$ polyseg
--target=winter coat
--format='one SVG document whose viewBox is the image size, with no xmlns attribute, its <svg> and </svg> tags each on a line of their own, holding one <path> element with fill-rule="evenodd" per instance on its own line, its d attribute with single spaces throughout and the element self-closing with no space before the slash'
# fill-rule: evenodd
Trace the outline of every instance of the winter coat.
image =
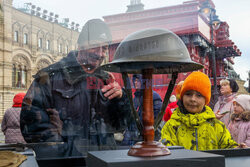
<svg viewBox="0 0 250 167">
<path fill-rule="evenodd" d="M 169 103 L 166 109 L 165 113 L 163 117 L 163 121 L 167 122 L 171 117 L 172 114 L 174 110 L 178 107 L 177 102 L 176 100 L 175 102 Z"/>
<path fill-rule="evenodd" d="M 224 113 L 226 111 L 230 111 L 224 115 L 220 120 L 222 122 L 226 125 L 227 129 L 231 119 L 230 118 L 232 114 L 234 109 L 233 108 L 233 102 L 235 99 L 236 93 L 235 95 L 234 93 L 229 96 L 220 96 L 218 99 L 218 100 L 215 105 L 213 110 L 215 114 L 219 109 L 220 112 L 218 113 Z"/>
<path fill-rule="evenodd" d="M 20 130 L 20 115 L 21 107 L 13 107 L 6 110 L 1 124 L 1 128 L 5 136 L 5 143 L 27 143 L 25 142 Z"/>
<path fill-rule="evenodd" d="M 245 143 L 249 148 L 250 146 L 250 111 L 245 111 L 239 115 L 233 114 L 232 116 L 232 120 L 229 125 L 229 128 L 228 128 L 234 140 L 238 143 Z"/>
<path fill-rule="evenodd" d="M 143 92 L 141 91 L 136 91 L 134 94 L 134 100 L 133 98 L 134 106 L 135 108 L 138 113 L 139 116 L 142 122 L 142 117 L 143 101 Z M 161 109 L 162 104 L 162 100 L 160 96 L 157 92 L 153 91 L 153 104 L 154 118 L 156 118 Z"/>
<path fill-rule="evenodd" d="M 122 98 L 109 100 L 105 97 L 101 91 L 102 86 L 109 80 L 109 74 L 101 70 L 96 70 L 92 75 L 85 72 L 76 60 L 77 52 L 70 52 L 67 57 L 64 58 L 58 62 L 47 67 L 38 72 L 34 77 L 35 78 L 24 99 L 21 114 L 21 130 L 24 137 L 27 142 L 52 142 L 50 141 L 64 142 L 64 144 L 49 146 L 37 146 L 35 150 L 37 157 L 53 157 L 86 156 L 87 151 L 92 150 L 116 149 L 116 142 L 113 133 L 125 129 L 126 125 L 125 120 L 126 116 L 130 111 L 129 104 L 124 92 Z M 54 109 L 59 112 L 60 119 L 62 122 L 62 131 L 54 131 L 55 127 L 50 121 L 50 117 L 46 109 Z"/>
<path fill-rule="evenodd" d="M 176 146 L 174 145 L 184 146 L 185 149 L 196 150 L 207 150 L 218 149 L 233 148 L 239 145 L 232 139 L 230 134 L 225 125 L 220 121 L 216 119 L 214 114 L 210 107 L 205 106 L 205 110 L 200 113 L 192 114 L 188 113 L 186 114 L 182 113 L 178 107 L 172 115 L 170 120 L 165 124 L 161 132 L 161 142 L 168 146 Z"/>
<path fill-rule="evenodd" d="M 130 124 L 129 125 L 124 134 L 124 138 L 122 142 L 122 145 L 134 145 L 136 142 L 141 141 L 143 140 L 142 135 L 137 128 L 134 118 L 131 118 Z M 143 98 L 143 92 L 141 91 L 137 91 L 134 93 L 134 97 L 133 101 L 135 109 L 138 113 L 141 122 L 142 122 Z M 160 96 L 157 92 L 153 91 L 153 104 L 154 118 L 155 120 L 157 116 L 161 109 L 162 105 L 162 100 Z M 159 140 L 160 138 L 160 132 L 156 131 L 155 134 L 155 140 Z"/>
</svg>

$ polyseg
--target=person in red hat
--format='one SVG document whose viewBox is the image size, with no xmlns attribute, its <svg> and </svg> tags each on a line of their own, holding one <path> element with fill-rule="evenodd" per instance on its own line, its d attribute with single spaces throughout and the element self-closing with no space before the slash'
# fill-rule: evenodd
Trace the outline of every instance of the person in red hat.
<svg viewBox="0 0 250 167">
<path fill-rule="evenodd" d="M 176 96 L 175 95 L 171 95 L 170 99 L 169 100 L 170 102 L 167 107 L 165 111 L 165 113 L 163 117 L 163 121 L 166 122 L 170 119 L 172 114 L 176 107 L 177 108 L 178 107 L 177 102 Z"/>
<path fill-rule="evenodd" d="M 25 93 L 19 93 L 15 95 L 13 99 L 13 103 L 12 107 L 6 110 L 2 121 L 1 128 L 5 136 L 5 143 L 27 143 L 25 142 L 20 130 L 20 113 L 23 100 Z"/>
</svg>

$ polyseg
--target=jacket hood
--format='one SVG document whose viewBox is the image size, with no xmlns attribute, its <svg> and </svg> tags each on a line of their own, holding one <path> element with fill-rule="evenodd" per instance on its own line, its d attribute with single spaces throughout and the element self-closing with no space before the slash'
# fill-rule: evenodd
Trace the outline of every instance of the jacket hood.
<svg viewBox="0 0 250 167">
<path fill-rule="evenodd" d="M 190 114 L 185 114 L 180 111 L 179 107 L 176 108 L 175 113 L 174 111 L 170 119 L 174 119 L 179 121 L 184 124 L 188 127 L 198 126 L 203 123 L 210 119 L 214 119 L 215 117 L 215 115 L 211 108 L 207 106 L 205 106 L 205 111 L 201 112 L 202 113 Z"/>
<path fill-rule="evenodd" d="M 242 120 L 245 121 L 250 121 L 250 111 L 246 111 L 242 113 L 241 116 Z"/>
<path fill-rule="evenodd" d="M 23 97 L 24 99 L 25 93 L 19 93 L 15 95 L 13 99 L 13 106 L 11 107 L 22 107 Z"/>
<path fill-rule="evenodd" d="M 250 111 L 245 111 L 240 114 L 234 114 L 236 113 L 232 114 L 231 119 L 232 120 L 236 120 L 240 121 L 241 120 L 246 121 L 250 121 Z"/>
<path fill-rule="evenodd" d="M 246 111 L 250 111 L 250 95 L 246 95 L 243 94 L 236 96 L 237 97 L 233 100 L 235 101 L 239 104 L 240 104 L 242 108 Z"/>
</svg>

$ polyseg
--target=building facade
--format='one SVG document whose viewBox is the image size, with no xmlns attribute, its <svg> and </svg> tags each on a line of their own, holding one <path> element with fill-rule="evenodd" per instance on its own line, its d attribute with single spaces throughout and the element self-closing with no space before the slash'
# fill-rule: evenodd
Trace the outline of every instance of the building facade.
<svg viewBox="0 0 250 167">
<path fill-rule="evenodd" d="M 42 13 L 40 8 L 34 6 L 30 6 L 30 9 L 17 9 L 13 7 L 12 0 L 0 0 L 0 78 L 0 121 L 6 109 L 12 106 L 12 100 L 15 94 L 21 92 L 26 92 L 30 85 L 33 79 L 32 76 L 40 69 L 59 60 L 63 57 L 67 55 L 68 51 L 76 49 L 76 43 L 79 33 L 77 28 L 72 26 L 68 27 L 58 22 L 58 16 L 47 13 L 45 9 Z"/>
<path fill-rule="evenodd" d="M 111 29 L 113 39 L 115 42 L 113 52 L 123 38 L 134 32 L 148 28 L 162 28 L 167 29 L 177 34 L 183 41 L 187 47 L 192 60 L 204 65 L 204 67 L 201 71 L 208 75 L 213 85 L 213 73 L 212 50 L 213 45 L 215 49 L 216 66 L 217 86 L 221 79 L 229 78 L 234 78 L 239 79 L 233 68 L 234 58 L 241 56 L 241 52 L 229 37 L 229 26 L 226 21 L 222 21 L 218 29 L 212 29 L 210 25 L 210 18 L 201 12 L 202 5 L 207 2 L 211 8 L 215 9 L 215 5 L 212 0 L 194 0 L 183 2 L 183 4 L 152 9 L 145 10 L 141 1 L 131 0 L 128 6 L 128 10 L 124 13 L 106 16 L 103 17 Z M 167 87 L 171 79 L 171 75 L 154 75 L 155 80 L 162 79 L 161 85 L 165 85 Z M 157 90 L 157 84 L 155 84 L 156 91 L 164 98 L 166 88 L 162 89 L 162 87 Z M 189 73 L 181 73 L 178 78 L 177 83 L 187 77 Z M 112 55 L 111 53 L 110 62 L 112 59 Z"/>
<path fill-rule="evenodd" d="M 66 55 L 68 51 L 76 49 L 77 40 L 79 33 L 78 29 L 79 25 L 74 23 L 68 24 L 69 20 L 65 18 L 63 23 L 59 23 L 58 16 L 52 13 L 30 4 L 26 4 L 28 8 L 18 9 L 14 8 L 12 4 L 12 0 L 0 0 L 0 121 L 6 109 L 12 106 L 12 100 L 15 94 L 21 92 L 26 92 L 33 79 L 32 76 L 40 69 L 59 60 Z M 212 0 L 195 0 L 184 2 L 183 4 L 152 9 L 144 10 L 144 6 L 140 0 L 131 0 L 126 12 L 103 17 L 104 20 L 110 27 L 113 39 L 113 43 L 110 47 L 110 55 L 107 61 L 112 61 L 116 49 L 121 41 L 128 35 L 136 31 L 148 28 L 166 28 L 177 34 L 183 41 L 187 47 L 192 60 L 204 65 L 204 69 L 200 70 L 208 75 L 213 83 L 212 64 L 212 46 L 215 46 L 217 85 L 221 79 L 230 77 L 240 80 L 239 76 L 233 71 L 234 58 L 240 56 L 241 52 L 229 37 L 229 26 L 226 21 L 221 22 L 220 27 L 212 31 L 209 22 L 209 18 L 200 12 L 202 4 L 206 1 L 215 9 L 215 6 Z M 154 89 L 164 98 L 166 90 L 171 79 L 171 74 L 167 75 L 154 75 L 155 81 L 162 81 L 154 84 Z M 177 82 L 185 79 L 189 73 L 180 73 Z M 121 75 L 115 74 L 117 80 L 122 82 Z M 211 38 L 213 34 L 213 43 Z M 156 86 L 160 86 L 158 90 Z"/>
</svg>

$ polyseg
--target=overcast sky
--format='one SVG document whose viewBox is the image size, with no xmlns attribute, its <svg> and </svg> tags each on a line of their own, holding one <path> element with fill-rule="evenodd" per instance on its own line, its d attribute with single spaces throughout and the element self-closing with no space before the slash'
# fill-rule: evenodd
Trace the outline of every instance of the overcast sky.
<svg viewBox="0 0 250 167">
<path fill-rule="evenodd" d="M 250 25 L 250 12 L 249 8 L 250 4 L 250 0 L 214 0 L 218 16 L 220 20 L 225 21 L 229 24 L 230 37 L 235 43 L 242 52 L 242 57 L 235 57 L 235 63 L 234 68 L 243 80 L 246 80 L 248 77 L 248 73 L 246 72 L 250 70 L 250 31 L 249 33 Z M 70 22 L 73 21 L 78 23 L 82 26 L 87 20 L 94 18 L 102 18 L 102 16 L 110 15 L 114 14 L 123 13 L 127 10 L 127 5 L 130 5 L 130 0 L 14 0 L 14 5 L 21 7 L 23 3 L 27 2 L 31 2 L 35 5 L 54 13 L 58 14 L 60 18 L 69 18 Z M 182 4 L 183 0 L 140 0 L 145 5 L 144 9 L 149 9 L 168 6 L 173 5 Z"/>
</svg>

